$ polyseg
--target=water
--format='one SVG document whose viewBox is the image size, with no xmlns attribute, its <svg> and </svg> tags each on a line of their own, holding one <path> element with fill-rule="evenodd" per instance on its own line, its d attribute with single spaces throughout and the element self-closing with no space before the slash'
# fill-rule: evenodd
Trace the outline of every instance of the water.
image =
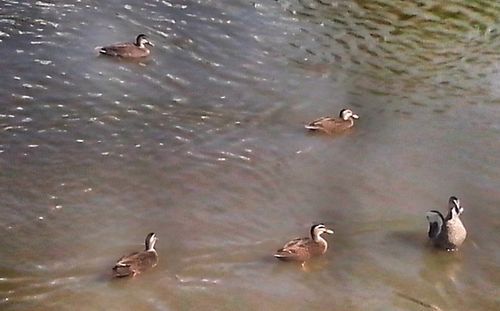
<svg viewBox="0 0 500 311">
<path fill-rule="evenodd" d="M 499 116 L 500 5 L 495 1 L 449 1 L 442 5 L 434 1 L 252 1 L 234 0 L 212 1 L 7 1 L 0 2 L 0 67 L 3 73 L 0 88 L 0 179 L 2 203 L 0 209 L 0 306 L 7 310 L 426 310 L 416 300 L 443 310 L 498 310 L 500 306 L 500 245 Z M 449 195 L 458 195 L 465 209 L 463 219 L 470 236 L 457 254 L 437 252 L 427 246 L 425 212 L 431 209 L 445 210 Z M 306 235 L 311 223 L 323 221 L 335 230 L 327 255 L 309 264 L 308 271 L 273 260 L 272 253 L 290 238 Z M 121 255 L 143 247 L 143 240 L 150 230 L 158 233 L 160 262 L 155 270 L 132 280 L 110 280 L 110 268 Z M 361 118 L 352 132 L 334 138 L 307 134 L 301 125 L 323 114 L 337 114 L 342 107 L 351 107 Z M 145 32 L 155 44 L 150 58 L 139 61 L 126 61 L 97 56 L 94 47 L 119 41 L 128 41 Z"/>
</svg>

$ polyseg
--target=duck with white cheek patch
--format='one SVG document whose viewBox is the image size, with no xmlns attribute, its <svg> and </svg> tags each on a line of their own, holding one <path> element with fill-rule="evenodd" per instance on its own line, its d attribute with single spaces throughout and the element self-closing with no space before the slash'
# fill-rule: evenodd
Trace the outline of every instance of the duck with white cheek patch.
<svg viewBox="0 0 500 311">
<path fill-rule="evenodd" d="M 342 109 L 340 112 L 339 117 L 322 117 L 315 120 L 304 127 L 311 131 L 320 132 L 331 135 L 332 134 L 339 133 L 347 130 L 353 127 L 355 119 L 359 119 L 358 115 L 353 113 L 350 109 Z"/>
<path fill-rule="evenodd" d="M 137 36 L 137 37 L 135 42 L 118 43 L 111 45 L 98 48 L 100 54 L 116 57 L 125 58 L 142 58 L 147 56 L 150 54 L 150 50 L 145 45 L 154 46 L 149 40 L 145 34 L 141 34 Z"/>
<path fill-rule="evenodd" d="M 455 251 L 460 247 L 466 238 L 467 232 L 460 218 L 460 216 L 464 210 L 461 206 L 458 198 L 454 196 L 449 198 L 449 212 L 445 218 L 439 211 L 433 210 L 426 213 L 426 217 L 429 223 L 428 235 L 433 244 L 437 247 L 450 251 Z"/>
<path fill-rule="evenodd" d="M 117 277 L 122 277 L 135 276 L 138 274 L 156 266 L 158 262 L 158 255 L 155 249 L 155 245 L 158 239 L 155 233 L 149 233 L 146 238 L 145 243 L 145 250 L 140 252 L 135 252 L 125 256 L 121 257 L 117 262 L 113 268 L 114 276 Z"/>
<path fill-rule="evenodd" d="M 311 227 L 310 232 L 311 237 L 296 238 L 286 243 L 281 249 L 277 250 L 273 257 L 283 261 L 290 261 L 301 262 L 302 268 L 304 268 L 305 262 L 313 258 L 324 254 L 328 247 L 328 242 L 321 236 L 323 233 L 334 234 L 333 230 L 326 228 L 325 225 L 320 223 L 321 224 L 316 224 Z"/>
</svg>

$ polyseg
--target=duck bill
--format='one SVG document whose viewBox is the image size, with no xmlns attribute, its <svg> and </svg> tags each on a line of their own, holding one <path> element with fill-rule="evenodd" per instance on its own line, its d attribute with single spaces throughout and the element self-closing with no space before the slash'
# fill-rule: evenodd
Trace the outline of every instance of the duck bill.
<svg viewBox="0 0 500 311">
<path fill-rule="evenodd" d="M 328 228 L 325 232 L 329 234 L 333 234 L 335 232 L 333 230 L 329 229 Z"/>
<path fill-rule="evenodd" d="M 359 116 L 355 114 L 354 115 L 353 113 L 352 118 L 357 119 L 359 119 Z"/>
<path fill-rule="evenodd" d="M 148 41 L 147 44 L 151 46 L 152 47 L 154 47 L 154 44 L 153 43 Z"/>
</svg>

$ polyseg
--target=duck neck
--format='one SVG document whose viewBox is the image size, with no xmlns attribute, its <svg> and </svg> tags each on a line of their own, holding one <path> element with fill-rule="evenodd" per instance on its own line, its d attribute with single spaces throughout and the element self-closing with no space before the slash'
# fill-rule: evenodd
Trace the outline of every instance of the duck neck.
<svg viewBox="0 0 500 311">
<path fill-rule="evenodd" d="M 453 206 L 449 211 L 447 215 L 445 220 L 459 219 L 459 214 L 454 208 Z"/>
<path fill-rule="evenodd" d="M 155 241 L 151 242 L 153 243 L 147 243 L 145 249 L 145 251 L 151 251 L 156 252 L 155 247 Z"/>
<path fill-rule="evenodd" d="M 156 254 L 157 253 L 155 249 L 153 248 L 150 249 L 146 251 L 148 252 L 152 252 Z"/>
<path fill-rule="evenodd" d="M 322 234 L 316 234 L 312 236 L 313 240 L 317 243 L 326 243 L 326 240 L 320 235 Z"/>
<path fill-rule="evenodd" d="M 326 240 L 319 234 L 314 236 L 313 235 L 313 240 L 322 247 L 322 253 L 326 252 L 328 245 Z"/>
</svg>

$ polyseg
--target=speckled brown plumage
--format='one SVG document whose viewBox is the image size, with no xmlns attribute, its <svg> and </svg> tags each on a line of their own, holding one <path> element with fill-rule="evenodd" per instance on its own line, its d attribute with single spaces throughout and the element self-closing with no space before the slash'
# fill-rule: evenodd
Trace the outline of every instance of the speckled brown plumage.
<svg viewBox="0 0 500 311">
<path fill-rule="evenodd" d="M 144 251 L 131 253 L 131 254 L 121 257 L 117 262 L 113 268 L 114 276 L 119 277 L 135 276 L 140 273 L 156 266 L 158 262 L 158 256 L 156 251 L 154 247 L 157 240 L 155 233 L 150 233 L 146 238 L 146 247 Z"/>
<path fill-rule="evenodd" d="M 452 196 L 449 200 L 449 212 L 445 218 L 439 211 L 433 210 L 426 214 L 429 224 L 429 228 L 428 235 L 433 244 L 437 247 L 451 251 L 457 250 L 462 245 L 466 238 L 467 232 L 459 216 L 463 213 L 463 209 L 460 205 L 460 201 L 456 197 Z"/>
<path fill-rule="evenodd" d="M 140 58 L 148 56 L 150 54 L 150 50 L 144 46 L 147 44 L 153 47 L 153 45 L 147 38 L 144 34 L 140 34 L 136 39 L 135 43 L 132 42 L 118 43 L 112 45 L 101 47 L 98 52 L 104 55 L 125 58 Z"/>
<path fill-rule="evenodd" d="M 360 117 L 348 109 L 342 109 L 338 117 L 327 117 L 329 116 L 319 118 L 311 122 L 304 127 L 312 131 L 322 132 L 329 135 L 342 132 L 347 130 L 354 126 L 354 119 L 358 119 Z"/>
<path fill-rule="evenodd" d="M 332 230 L 328 229 L 322 224 L 316 224 L 311 227 L 311 237 L 296 238 L 286 243 L 281 249 L 277 250 L 274 256 L 278 259 L 284 261 L 295 261 L 304 263 L 306 261 L 314 257 L 322 255 L 325 253 L 328 247 L 327 241 L 320 235 L 324 233 L 333 234 Z"/>
</svg>

